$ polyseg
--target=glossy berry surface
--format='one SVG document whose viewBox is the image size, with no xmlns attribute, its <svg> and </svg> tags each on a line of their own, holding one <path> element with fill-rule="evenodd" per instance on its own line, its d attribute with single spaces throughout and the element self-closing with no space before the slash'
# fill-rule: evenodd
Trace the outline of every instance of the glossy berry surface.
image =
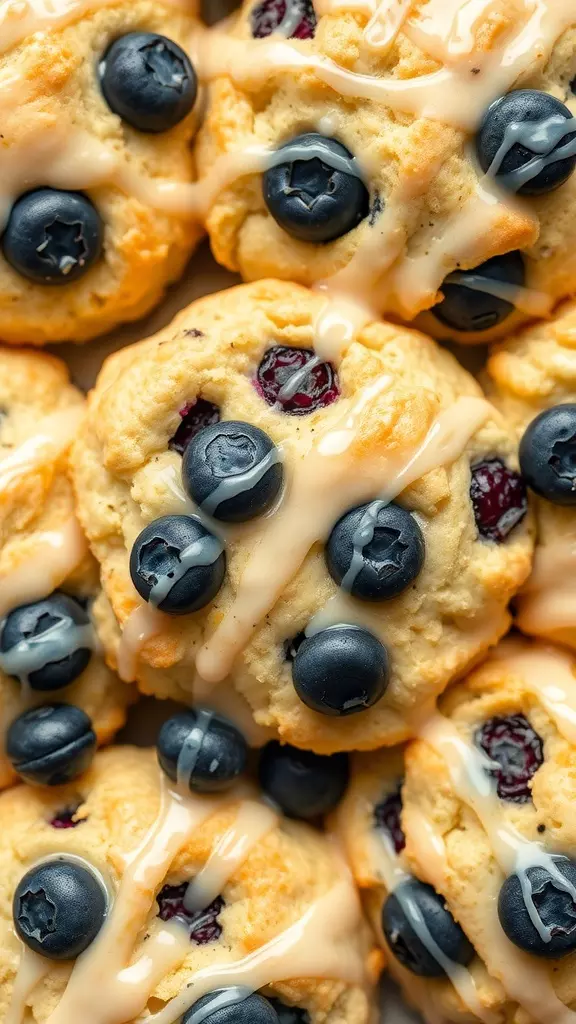
<svg viewBox="0 0 576 1024">
<path fill-rule="evenodd" d="M 223 899 L 219 896 L 214 899 L 210 905 L 202 910 L 188 910 L 185 904 L 185 897 L 188 886 L 186 882 L 179 885 L 166 885 L 161 889 L 156 898 L 159 910 L 157 916 L 163 921 L 169 921 L 177 917 L 187 928 L 189 933 L 190 941 L 198 945 L 205 945 L 218 940 L 222 933 L 222 927 L 219 921 L 219 915 L 225 905 Z"/>
<path fill-rule="evenodd" d="M 476 333 L 489 330 L 504 322 L 514 311 L 514 289 L 524 287 L 526 275 L 524 260 L 520 251 L 514 251 L 492 258 L 471 270 L 458 271 L 448 276 L 442 285 L 443 299 L 431 310 L 438 320 L 452 329 L 464 333 Z M 506 297 L 490 293 L 494 285 L 507 285 Z"/>
<path fill-rule="evenodd" d="M 343 624 L 328 627 L 305 639 L 299 648 L 292 664 L 293 683 L 299 698 L 311 709 L 328 716 L 345 716 L 359 713 L 374 705 L 384 695 L 389 679 L 389 660 L 386 648 L 372 633 L 361 627 Z"/>
<path fill-rule="evenodd" d="M 279 1018 L 280 1024 L 310 1024 L 311 1019 L 309 1013 L 301 1007 L 288 1005 L 277 998 L 270 998 L 268 1000 L 275 1010 Z"/>
<path fill-rule="evenodd" d="M 306 133 L 284 144 L 279 151 L 285 158 L 282 162 L 268 168 L 263 175 L 263 197 L 269 212 L 280 227 L 292 237 L 300 241 L 318 244 L 327 243 L 345 235 L 367 216 L 369 209 L 369 194 L 356 168 L 351 152 L 338 141 L 316 133 Z M 302 156 L 307 151 L 315 154 L 310 158 Z"/>
<path fill-rule="evenodd" d="M 559 187 L 570 177 L 576 167 L 576 131 L 563 133 L 566 121 L 572 121 L 572 113 L 561 101 L 546 92 L 525 89 L 512 91 L 497 100 L 488 108 L 476 137 L 476 151 L 482 171 L 491 173 L 500 187 L 514 193 L 533 196 L 543 195 Z"/>
<path fill-rule="evenodd" d="M 312 0 L 263 0 L 252 9 L 250 17 L 251 32 L 254 38 L 264 38 L 276 31 L 288 38 L 307 39 L 314 37 L 316 25 L 316 17 Z"/>
<path fill-rule="evenodd" d="M 421 937 L 417 933 L 417 920 L 423 921 L 428 934 L 444 955 L 457 964 L 467 965 L 475 955 L 473 947 L 446 907 L 444 899 L 429 885 L 414 878 L 402 883 L 387 898 L 382 909 L 382 927 L 384 935 L 392 953 L 399 962 L 412 973 L 422 977 L 442 977 L 445 971 Z"/>
<path fill-rule="evenodd" d="M 405 846 L 405 837 L 401 823 L 402 805 L 401 786 L 389 794 L 374 808 L 374 821 L 377 828 L 386 834 L 397 854 L 401 853 Z"/>
<path fill-rule="evenodd" d="M 543 763 L 544 759 L 542 740 L 524 715 L 518 714 L 504 717 L 495 717 L 487 721 L 475 732 L 475 743 L 499 768 L 495 767 L 490 773 L 496 781 L 498 796 L 504 800 L 516 803 L 524 803 L 532 801 L 530 783 L 533 776 Z"/>
<path fill-rule="evenodd" d="M 325 551 L 327 567 L 333 579 L 354 597 L 369 601 L 380 601 L 398 596 L 417 578 L 424 564 L 425 546 L 423 534 L 416 520 L 409 512 L 397 505 L 375 501 L 352 509 L 339 520 L 331 532 Z"/>
<path fill-rule="evenodd" d="M 527 498 L 525 484 L 520 474 L 508 468 L 501 459 L 495 458 L 478 463 L 471 468 L 470 496 L 477 528 L 482 538 L 502 544 L 514 529 L 525 517 L 527 510 Z"/>
<path fill-rule="evenodd" d="M 142 598 L 169 615 L 181 615 L 197 611 L 213 600 L 222 585 L 226 570 L 226 556 L 221 542 L 196 516 L 170 515 L 155 520 L 144 529 L 135 540 L 130 557 L 130 571 L 133 584 Z"/>
<path fill-rule="evenodd" d="M 343 753 L 325 756 L 272 741 L 262 751 L 259 767 L 259 781 L 264 792 L 289 817 L 306 820 L 311 820 L 328 813 L 334 809 L 342 798 L 348 785 L 349 775 L 348 755 Z"/>
<path fill-rule="evenodd" d="M 193 108 L 197 94 L 197 77 L 189 58 L 182 48 L 164 36 L 152 33 L 134 32 L 122 36 L 114 41 L 100 62 L 99 71 L 102 91 L 109 108 L 132 127 L 146 133 L 158 133 L 167 131 L 185 118 Z"/>
<path fill-rule="evenodd" d="M 50 285 L 64 285 L 74 282 L 84 275 L 100 256 L 103 243 L 103 225 L 97 210 L 87 196 L 80 193 L 43 188 L 24 194 L 13 205 L 2 240 L 3 254 L 8 263 L 21 275 L 37 284 Z"/>
<path fill-rule="evenodd" d="M 13 900 L 13 917 L 15 929 L 22 942 L 32 950 L 51 960 L 70 960 L 79 956 L 94 941 L 104 922 L 107 913 L 108 899 L 104 886 L 94 871 L 78 862 L 61 856 L 33 866 L 18 883 Z"/>
<path fill-rule="evenodd" d="M 195 1024 L 202 1010 L 202 1021 L 208 1024 L 279 1024 L 279 1018 L 271 1002 L 259 993 L 253 993 L 242 998 L 242 991 L 237 985 L 228 989 L 219 989 L 207 994 L 195 1003 L 182 1017 L 182 1024 Z M 212 1011 L 208 1012 L 210 1006 L 214 1007 Z"/>
<path fill-rule="evenodd" d="M 53 817 L 49 820 L 49 824 L 56 829 L 65 829 L 74 828 L 83 823 L 87 819 L 76 819 L 76 815 L 78 810 L 78 806 L 73 807 L 65 807 L 55 813 Z"/>
<path fill-rule="evenodd" d="M 180 454 L 184 453 L 189 443 L 200 431 L 206 427 L 219 422 L 220 418 L 220 410 L 215 404 L 201 398 L 185 405 L 180 411 L 181 422 L 173 436 L 169 439 L 168 447 Z"/>
<path fill-rule="evenodd" d="M 55 591 L 51 596 L 36 602 L 18 607 L 9 614 L 1 626 L 0 639 L 0 667 L 9 675 L 15 676 L 35 690 L 50 691 L 66 687 L 77 679 L 86 668 L 92 656 L 92 650 L 86 643 L 86 631 L 77 627 L 88 627 L 91 622 L 86 611 L 73 597 Z"/>
<path fill-rule="evenodd" d="M 551 859 L 560 875 L 560 879 L 543 866 L 528 867 L 524 873 L 524 882 L 529 891 L 523 892 L 522 882 L 517 873 L 508 877 L 501 887 L 498 904 L 498 914 L 503 930 L 512 943 L 526 952 L 538 957 L 554 959 L 568 955 L 576 950 L 576 900 L 574 896 L 576 885 L 576 862 L 565 857 L 556 856 Z M 530 903 L 539 920 L 539 926 L 531 919 L 529 911 Z M 567 880 L 572 893 L 562 888 L 563 879 Z"/>
<path fill-rule="evenodd" d="M 173 716 L 163 724 L 158 737 L 158 757 L 161 767 L 171 780 L 175 782 L 184 775 L 192 792 L 216 792 L 228 788 L 246 768 L 247 745 L 243 736 L 235 726 L 221 715 L 202 709 L 190 709 Z"/>
<path fill-rule="evenodd" d="M 306 415 L 328 406 L 338 399 L 340 391 L 337 375 L 331 364 L 319 361 L 312 350 L 280 346 L 274 346 L 266 351 L 259 365 L 254 383 L 256 390 L 268 405 L 277 407 L 279 411 L 292 415 Z"/>
<path fill-rule="evenodd" d="M 226 522 L 244 522 L 264 514 L 276 503 L 283 484 L 283 469 L 278 450 L 268 435 L 261 429 L 243 421 L 225 421 L 205 428 L 189 444 L 183 458 L 182 477 L 185 490 L 201 509 L 218 520 Z"/>
<path fill-rule="evenodd" d="M 555 406 L 539 414 L 529 425 L 520 442 L 519 457 L 522 474 L 528 486 L 541 496 L 558 505 L 576 506 L 576 404 L 568 403 Z"/>
<path fill-rule="evenodd" d="M 17 717 L 9 726 L 6 737 L 6 752 L 14 769 L 25 781 L 48 786 L 60 785 L 74 780 L 88 768 L 96 749 L 96 738 L 90 718 L 82 709 L 70 704 L 52 704 L 29 709 Z"/>
</svg>

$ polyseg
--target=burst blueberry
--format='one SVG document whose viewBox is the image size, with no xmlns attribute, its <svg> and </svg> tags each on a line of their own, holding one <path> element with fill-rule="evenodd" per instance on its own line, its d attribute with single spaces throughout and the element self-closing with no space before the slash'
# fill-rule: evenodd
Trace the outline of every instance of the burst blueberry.
<svg viewBox="0 0 576 1024">
<path fill-rule="evenodd" d="M 67 704 L 52 704 L 29 709 L 17 717 L 9 726 L 6 737 L 6 752 L 15 771 L 26 781 L 40 785 L 53 786 L 67 783 L 78 777 L 89 767 L 96 748 L 96 737 L 90 718 L 81 708 Z"/>
<path fill-rule="evenodd" d="M 244 522 L 268 512 L 276 501 L 282 488 L 283 469 L 278 450 L 268 435 L 261 429 L 243 421 L 225 421 L 205 428 L 189 444 L 183 458 L 182 474 L 184 487 L 190 496 L 204 512 L 223 522 Z"/>
<path fill-rule="evenodd" d="M 171 780 L 175 782 L 184 774 L 191 792 L 216 792 L 228 788 L 242 773 L 246 767 L 247 747 L 244 737 L 232 723 L 217 713 L 202 709 L 190 709 L 173 716 L 163 724 L 158 737 L 158 757 L 161 767 Z"/>
<path fill-rule="evenodd" d="M 284 413 L 291 415 L 306 415 L 328 406 L 338 399 L 340 393 L 339 382 L 332 364 L 320 361 L 312 350 L 282 346 L 272 346 L 265 353 L 258 367 L 254 383 L 256 390 L 266 403 Z"/>
<path fill-rule="evenodd" d="M 200 431 L 206 427 L 219 422 L 220 418 L 220 411 L 217 405 L 204 399 L 200 398 L 186 404 L 179 412 L 181 420 L 173 436 L 169 439 L 168 447 L 182 455 L 190 442 Z"/>
<path fill-rule="evenodd" d="M 539 196 L 550 192 L 562 185 L 576 169 L 576 131 L 570 109 L 555 97 L 539 90 L 525 89 L 511 91 L 493 103 L 486 112 L 476 137 L 476 151 L 482 171 L 493 175 L 499 186 L 511 192 L 532 196 Z"/>
<path fill-rule="evenodd" d="M 433 313 L 440 322 L 461 333 L 477 333 L 489 330 L 503 323 L 514 311 L 515 289 L 524 287 L 526 274 L 524 260 L 520 251 L 513 251 L 504 255 L 491 258 L 474 269 L 454 272 L 442 284 L 443 299 L 433 309 Z M 500 285 L 504 286 L 502 294 L 496 294 Z"/>
<path fill-rule="evenodd" d="M 76 958 L 92 944 L 103 924 L 106 916 L 108 900 L 104 886 L 94 871 L 75 860 L 68 859 L 62 856 L 36 865 L 26 873 L 17 886 L 13 901 L 13 919 L 17 935 L 28 948 L 51 960 L 70 960 Z"/>
<path fill-rule="evenodd" d="M 87 196 L 79 193 L 43 188 L 24 194 L 13 205 L 2 240 L 3 253 L 6 260 L 19 274 L 35 283 L 45 285 L 65 285 L 76 281 L 85 274 L 101 255 L 103 241 L 103 225 L 97 210 Z"/>
<path fill-rule="evenodd" d="M 541 496 L 558 505 L 572 506 L 576 504 L 576 403 L 566 403 L 551 408 L 542 412 L 530 423 L 521 440 L 519 451 L 520 466 L 524 478 L 529 487 Z"/>
<path fill-rule="evenodd" d="M 405 846 L 405 835 L 401 824 L 402 804 L 401 785 L 387 795 L 374 807 L 374 821 L 377 828 L 385 833 L 397 854 L 401 853 Z"/>
<path fill-rule="evenodd" d="M 166 885 L 161 889 L 156 898 L 159 919 L 165 922 L 176 919 L 187 928 L 191 942 L 201 946 L 217 941 L 223 932 L 219 919 L 220 914 L 225 905 L 223 898 L 218 895 L 207 907 L 200 909 L 191 909 L 187 904 L 186 895 L 189 883 L 185 882 L 177 885 Z"/>
<path fill-rule="evenodd" d="M 371 707 L 383 696 L 389 681 L 389 660 L 387 650 L 377 637 L 364 628 L 353 625 L 342 624 L 328 627 L 305 639 L 298 649 L 292 664 L 292 676 L 295 689 L 300 699 L 313 710 L 327 716 L 345 716 L 359 713 Z"/>
<path fill-rule="evenodd" d="M 479 535 L 483 538 L 498 543 L 503 543 L 514 529 L 525 517 L 527 510 L 527 499 L 525 483 L 520 474 L 509 468 L 500 458 L 491 458 L 472 466 L 471 472 L 470 495 L 475 520 Z"/>
<path fill-rule="evenodd" d="M 338 141 L 316 133 L 307 133 L 284 143 L 277 152 L 284 158 L 267 169 L 263 178 L 263 196 L 269 212 L 281 228 L 294 238 L 304 242 L 319 244 L 330 242 L 346 234 L 369 214 L 369 195 L 352 156 L 348 149 Z"/>
<path fill-rule="evenodd" d="M 86 668 L 92 656 L 91 644 L 92 640 L 89 616 L 80 603 L 73 598 L 60 592 L 55 592 L 50 596 L 36 602 L 18 607 L 9 614 L 1 626 L 0 637 L 0 669 L 37 691 L 52 691 L 68 686 L 78 678 Z"/>
<path fill-rule="evenodd" d="M 250 16 L 251 31 L 254 38 L 264 38 L 277 31 L 288 38 L 307 39 L 314 37 L 316 25 L 316 17 L 312 0 L 263 0 L 252 9 Z"/>
<path fill-rule="evenodd" d="M 494 766 L 489 772 L 496 781 L 498 796 L 504 800 L 516 803 L 526 803 L 532 800 L 530 784 L 532 778 L 544 761 L 542 740 L 523 713 L 506 716 L 496 716 L 483 723 L 475 732 L 475 743 L 487 756 Z"/>
<path fill-rule="evenodd" d="M 193 108 L 197 94 L 197 77 L 189 58 L 182 48 L 166 37 L 155 33 L 133 32 L 117 38 L 108 49 L 100 62 L 99 71 L 102 91 L 109 108 L 132 127 L 146 133 L 158 133 L 167 131 L 183 120 Z"/>
<path fill-rule="evenodd" d="M 159 518 L 144 528 L 134 542 L 130 557 L 130 571 L 133 584 L 141 597 L 169 615 L 180 615 L 194 612 L 206 606 L 215 597 L 223 583 L 226 570 L 226 555 L 221 541 L 195 516 L 170 515 Z"/>
<path fill-rule="evenodd" d="M 455 963 L 464 966 L 470 963 L 474 955 L 474 949 L 460 927 L 447 909 L 444 899 L 429 885 L 413 878 L 401 883 L 387 898 L 382 909 L 382 930 L 393 955 L 409 972 L 422 977 L 442 977 L 445 973 L 443 966 L 434 956 L 433 952 L 418 933 L 418 922 L 422 921 L 428 934 L 446 957 Z"/>
<path fill-rule="evenodd" d="M 237 985 L 226 989 L 218 989 L 204 996 L 190 1007 L 182 1018 L 182 1024 L 195 1024 L 201 1010 L 203 1024 L 279 1024 L 279 1017 L 270 1001 L 258 993 L 254 993 L 242 996 L 242 991 Z"/>
<path fill-rule="evenodd" d="M 549 959 L 557 959 L 573 953 L 576 949 L 576 862 L 566 857 L 554 856 L 552 871 L 541 865 L 526 868 L 523 881 L 516 872 L 508 877 L 501 887 L 498 903 L 498 915 L 503 930 L 512 943 L 526 952 L 538 957 Z M 530 911 L 539 919 L 538 926 L 533 920 Z"/>
<path fill-rule="evenodd" d="M 259 767 L 259 778 L 262 789 L 282 810 L 287 816 L 305 820 L 311 820 L 327 814 L 335 808 L 342 798 L 348 784 L 349 776 L 348 755 L 341 753 L 325 756 L 272 741 L 262 751 Z"/>
</svg>

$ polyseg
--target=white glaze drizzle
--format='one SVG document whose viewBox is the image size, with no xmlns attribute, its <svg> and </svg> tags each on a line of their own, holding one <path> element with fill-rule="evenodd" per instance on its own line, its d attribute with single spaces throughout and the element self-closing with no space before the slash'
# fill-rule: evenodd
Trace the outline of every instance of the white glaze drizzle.
<svg viewBox="0 0 576 1024">
<path fill-rule="evenodd" d="M 533 694 L 554 722 L 558 730 L 570 744 L 576 744 L 576 679 L 574 658 L 564 651 L 541 644 L 528 643 L 514 638 L 509 638 L 499 644 L 490 657 L 490 661 L 503 666 L 508 672 L 519 675 L 526 689 Z"/>
<path fill-rule="evenodd" d="M 531 575 L 518 596 L 516 621 L 520 629 L 528 634 L 543 635 L 558 633 L 558 639 L 564 639 L 562 631 L 570 631 L 576 628 L 576 538 L 568 536 L 560 540 L 549 543 L 541 543 L 536 548 Z M 567 642 L 573 641 L 567 636 Z"/>
<path fill-rule="evenodd" d="M 21 605 L 31 603 L 51 593 L 73 572 L 88 552 L 87 542 L 76 519 L 71 517 L 61 528 L 37 533 L 34 537 L 34 552 L 14 569 L 0 578 L 0 619 L 11 610 Z"/>
<path fill-rule="evenodd" d="M 567 119 L 558 114 L 539 121 L 513 122 L 506 126 L 503 140 L 487 173 L 495 178 L 498 174 L 501 184 L 511 192 L 515 192 L 539 175 L 546 167 L 560 160 L 576 155 L 576 137 L 557 149 L 560 142 L 568 135 L 576 135 L 576 117 Z M 501 173 L 502 163 L 515 145 L 520 145 L 534 153 L 534 157 L 513 171 Z"/>
<path fill-rule="evenodd" d="M 5 1017 L 5 1024 L 22 1024 L 25 1017 L 27 1003 L 29 998 L 40 981 L 52 970 L 53 962 L 41 956 L 19 941 L 19 964 L 14 982 L 10 1001 Z"/>
<path fill-rule="evenodd" d="M 178 565 L 167 573 L 158 576 L 157 580 L 150 590 L 149 603 L 156 608 L 167 598 L 173 589 L 185 576 L 190 569 L 214 565 L 225 550 L 221 541 L 216 535 L 206 536 L 191 543 L 178 554 Z"/>
<path fill-rule="evenodd" d="M 75 406 L 69 409 L 54 413 L 41 420 L 35 433 L 0 461 L 0 493 L 7 491 L 24 476 L 30 472 L 42 467 L 46 462 L 58 459 L 69 446 L 75 435 L 84 413 L 83 407 Z"/>
<path fill-rule="evenodd" d="M 147 604 L 141 604 L 136 606 L 124 622 L 116 656 L 118 676 L 125 682 L 133 682 L 137 677 L 137 667 L 139 654 L 146 643 L 166 630 L 170 624 L 170 617 Z"/>
<path fill-rule="evenodd" d="M 249 469 L 243 472 L 232 474 L 221 479 L 217 486 L 207 498 L 202 502 L 200 509 L 204 514 L 211 516 L 215 513 L 219 505 L 249 491 L 259 483 L 273 466 L 280 464 L 282 460 L 282 453 L 278 447 L 274 446 L 262 459 Z M 283 387 L 292 387 L 292 376 Z M 293 394 L 297 390 L 298 384 L 295 384 Z M 296 371 L 294 377 L 301 371 Z M 279 394 L 281 396 L 283 388 Z"/>
<path fill-rule="evenodd" d="M 6 651 L 0 653 L 0 668 L 5 674 L 18 678 L 22 684 L 28 684 L 30 675 L 44 668 L 50 663 L 59 661 L 81 649 L 93 650 L 95 643 L 94 631 L 91 623 L 77 624 L 70 616 L 63 616 L 59 621 L 52 624 L 47 630 L 22 640 Z M 1 636 L 3 625 L 0 629 Z"/>
</svg>

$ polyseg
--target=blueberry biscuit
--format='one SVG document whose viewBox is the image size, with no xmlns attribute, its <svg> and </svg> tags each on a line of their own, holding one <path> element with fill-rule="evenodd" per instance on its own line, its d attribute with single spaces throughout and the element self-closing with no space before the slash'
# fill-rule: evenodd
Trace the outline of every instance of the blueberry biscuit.
<svg viewBox="0 0 576 1024">
<path fill-rule="evenodd" d="M 212 795 L 189 791 L 186 783 L 196 772 L 188 749 L 176 784 L 160 770 L 152 751 L 119 746 L 98 754 L 89 770 L 73 784 L 45 792 L 19 787 L 1 796 L 0 811 L 4 824 L 0 845 L 3 860 L 1 946 L 5 953 L 0 1013 L 54 1023 L 72 1019 L 123 1024 L 145 1015 L 152 1022 L 245 1020 L 265 1024 L 368 1024 L 372 1013 L 371 987 L 383 957 L 371 945 L 352 881 L 339 855 L 322 834 L 306 825 L 285 822 L 248 787 L 234 786 Z M 201 749 L 211 727 L 202 728 Z"/>
<path fill-rule="evenodd" d="M 74 777 L 88 765 L 98 741 L 106 741 L 122 725 L 131 693 L 103 663 L 91 619 L 91 605 L 98 592 L 97 569 L 75 516 L 73 493 L 68 474 L 68 451 L 83 414 L 83 398 L 70 384 L 65 366 L 51 356 L 0 348 L 0 730 L 2 737 L 0 760 L 0 787 L 12 782 L 16 773 L 29 781 L 48 786 Z"/>
<path fill-rule="evenodd" d="M 523 475 L 534 493 L 538 532 L 538 542 L 532 574 L 517 601 L 517 622 L 523 631 L 576 647 L 576 593 L 574 581 L 574 568 L 576 557 L 576 355 L 574 344 L 576 325 L 576 305 L 570 303 L 561 307 L 553 321 L 530 327 L 512 337 L 494 350 L 488 362 L 488 382 L 491 395 L 518 434 Z"/>
<path fill-rule="evenodd" d="M 421 727 L 420 737 L 406 748 L 404 785 L 401 753 L 382 754 L 379 761 L 359 757 L 349 793 L 337 818 L 355 875 L 365 891 L 370 917 L 390 957 L 390 966 L 407 996 L 429 1020 L 468 1021 L 528 1020 L 540 1024 L 553 1020 L 571 1021 L 576 1003 L 574 972 L 576 901 L 576 870 L 571 813 L 574 795 L 571 770 L 576 706 L 576 665 L 568 652 L 519 640 L 507 640 L 469 677 L 446 692 L 437 711 Z"/>
<path fill-rule="evenodd" d="M 371 323 L 345 351 L 320 345 L 314 329 L 323 298 L 299 286 L 262 281 L 195 302 L 161 333 L 108 359 L 89 401 L 89 413 L 72 455 L 81 518 L 100 566 L 105 599 L 96 609 L 103 645 L 124 678 L 136 678 L 144 692 L 190 701 L 191 694 L 230 701 L 230 684 L 248 701 L 257 723 L 291 744 L 323 753 L 391 744 L 411 735 L 422 706 L 507 630 L 507 604 L 530 570 L 532 542 L 524 485 L 517 471 L 515 446 L 500 415 L 481 396 L 477 384 L 451 357 L 422 335 L 381 322 Z"/>
<path fill-rule="evenodd" d="M 520 321 L 547 314 L 556 301 L 573 293 L 576 271 L 572 241 L 576 191 L 576 128 L 574 102 L 576 19 L 570 0 L 534 4 L 529 0 L 479 0 L 473 4 L 436 0 L 367 0 L 350 8 L 336 0 L 245 0 L 232 28 L 224 59 L 212 58 L 209 112 L 198 142 L 199 167 L 207 170 L 222 153 L 260 150 L 260 164 L 224 190 L 209 213 L 208 228 L 217 259 L 249 280 L 270 275 L 321 287 L 345 325 L 386 313 L 409 320 L 430 309 L 422 324 L 429 333 L 473 343 L 504 334 Z"/>
<path fill-rule="evenodd" d="M 2 96 L 2 150 L 0 154 L 0 337 L 7 342 L 39 345 L 52 341 L 83 341 L 124 321 L 138 318 L 160 300 L 167 285 L 178 277 L 200 234 L 192 203 L 194 165 L 190 145 L 197 128 L 199 100 L 198 76 L 189 52 L 198 24 L 185 7 L 149 0 L 102 2 L 89 7 L 79 0 L 59 0 L 48 6 L 27 0 L 22 4 L 0 4 L 0 84 Z"/>
</svg>

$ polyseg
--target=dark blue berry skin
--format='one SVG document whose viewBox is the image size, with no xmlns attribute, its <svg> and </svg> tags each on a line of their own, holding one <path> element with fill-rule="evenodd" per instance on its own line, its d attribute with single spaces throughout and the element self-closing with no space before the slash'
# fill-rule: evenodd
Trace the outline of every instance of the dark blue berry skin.
<svg viewBox="0 0 576 1024">
<path fill-rule="evenodd" d="M 82 709 L 70 704 L 52 704 L 30 709 L 19 716 L 11 724 L 6 735 L 6 752 L 15 770 L 25 781 L 40 785 L 51 786 L 60 785 L 74 780 L 89 767 L 95 751 L 97 742 L 90 718 Z"/>
<path fill-rule="evenodd" d="M 517 287 L 524 287 L 526 275 L 523 257 L 519 251 L 513 251 L 501 256 L 494 257 L 472 270 L 458 272 L 458 282 L 451 282 L 449 277 L 442 285 L 443 299 L 434 307 L 432 312 L 439 321 L 454 330 L 464 333 L 476 333 L 489 330 L 504 322 L 513 312 L 515 308 L 511 302 L 483 291 L 466 287 L 465 282 L 467 275 L 471 278 L 480 277 Z"/>
<path fill-rule="evenodd" d="M 59 592 L 54 592 L 50 597 L 15 609 L 6 618 L 1 628 L 0 637 L 0 650 L 2 654 L 9 652 L 18 644 L 31 638 L 40 636 L 59 623 L 63 623 L 62 639 L 66 639 L 66 629 L 73 631 L 75 626 L 84 626 L 89 624 L 89 617 L 85 610 L 74 598 Z M 40 691 L 53 691 L 67 686 L 80 676 L 87 666 L 93 653 L 90 648 L 80 647 L 71 654 L 65 652 L 61 659 L 50 662 L 41 669 L 31 672 L 26 671 L 26 659 L 24 654 L 21 660 L 26 681 L 32 689 Z M 0 668 L 3 661 L 0 655 Z"/>
<path fill-rule="evenodd" d="M 506 935 L 517 947 L 537 957 L 552 959 L 563 957 L 576 951 L 576 903 L 570 894 L 557 887 L 557 884 L 545 867 L 538 866 L 527 869 L 526 874 L 529 881 L 536 910 L 543 925 L 551 930 L 550 941 L 545 941 L 531 920 L 524 899 L 520 880 L 517 874 L 510 875 L 503 884 L 499 894 L 498 909 L 499 920 Z M 572 886 L 576 887 L 576 862 L 565 857 L 557 856 L 552 859 L 561 874 Z"/>
<path fill-rule="evenodd" d="M 327 716 L 346 716 L 361 712 L 372 706 L 384 695 L 389 679 L 389 659 L 387 650 L 379 640 L 366 629 L 353 625 L 342 624 L 328 627 L 305 639 L 298 649 L 292 664 L 293 683 L 299 698 L 311 709 Z"/>
<path fill-rule="evenodd" d="M 286 153 L 286 161 L 268 169 L 263 176 L 263 196 L 269 212 L 283 230 L 292 237 L 301 241 L 318 244 L 327 243 L 346 234 L 368 215 L 369 197 L 366 187 L 354 170 L 352 154 L 339 142 L 316 133 L 307 133 L 291 140 L 279 148 Z M 309 160 L 290 156 L 290 149 L 321 146 L 329 159 L 330 153 L 350 162 L 350 172 L 338 169 L 317 157 Z"/>
<path fill-rule="evenodd" d="M 103 924 L 107 913 L 108 898 L 104 886 L 93 871 L 74 860 L 60 857 L 39 864 L 30 869 L 17 885 L 13 901 L 13 915 L 15 930 L 24 944 L 34 951 L 51 960 L 72 960 L 86 950 L 95 939 Z"/>
<path fill-rule="evenodd" d="M 208 1024 L 279 1024 L 279 1018 L 270 1001 L 258 993 L 254 993 L 238 1001 L 238 987 L 227 989 L 220 989 L 206 995 L 196 1002 L 182 1017 L 182 1024 L 200 1024 L 204 1021 Z M 220 1008 L 209 1011 L 211 1003 L 216 1006 L 221 1003 Z M 229 993 L 231 1001 L 226 1005 L 225 1000 Z"/>
<path fill-rule="evenodd" d="M 182 615 L 194 612 L 206 606 L 215 597 L 223 583 L 226 570 L 226 555 L 217 539 L 196 516 L 170 515 L 159 518 L 147 526 L 135 540 L 130 557 L 130 571 L 133 584 L 142 598 L 150 602 L 168 615 Z M 182 569 L 181 554 L 197 543 L 199 547 L 198 564 L 193 565 L 178 579 L 178 574 Z M 165 584 L 171 588 L 160 601 L 155 597 L 154 587 Z M 208 564 L 199 564 L 203 559 Z"/>
<path fill-rule="evenodd" d="M 312 820 L 331 812 L 341 800 L 347 787 L 349 779 L 349 768 L 348 755 L 343 753 L 325 756 L 272 741 L 262 751 L 259 767 L 259 781 L 263 790 L 281 809 L 286 816 L 304 820 Z"/>
<path fill-rule="evenodd" d="M 269 1001 L 277 1012 L 280 1024 L 310 1024 L 310 1015 L 306 1010 L 298 1006 L 290 1006 L 284 1003 L 280 1000 L 276 998 L 270 998 Z"/>
<path fill-rule="evenodd" d="M 542 412 L 530 423 L 521 440 L 519 450 L 520 469 L 526 483 L 533 491 L 557 505 L 572 506 L 576 505 L 576 404 L 568 403 L 555 406 Z"/>
<path fill-rule="evenodd" d="M 569 120 L 573 117 L 567 106 L 553 96 L 542 91 L 525 89 L 512 91 L 495 101 L 487 110 L 476 137 L 476 150 L 481 169 L 487 173 L 505 139 L 506 130 L 512 125 L 534 122 L 535 126 L 554 117 Z M 552 143 L 543 154 L 518 142 L 510 146 L 500 165 L 496 170 L 495 179 L 500 186 L 523 195 L 538 196 L 551 192 L 563 184 L 572 174 L 576 166 L 576 156 L 568 156 L 550 163 L 519 187 L 514 181 L 512 172 L 524 167 L 536 157 L 548 156 L 560 150 L 575 138 L 576 132 L 566 135 L 556 144 Z"/>
<path fill-rule="evenodd" d="M 455 963 L 466 966 L 475 955 L 473 947 L 446 907 L 444 899 L 429 885 L 412 878 L 403 883 L 387 897 L 382 910 L 382 928 L 387 943 L 396 959 L 412 973 L 421 977 L 441 977 L 445 975 L 444 969 L 417 935 L 410 921 L 409 907 L 422 917 L 431 937 L 445 956 Z"/>
<path fill-rule="evenodd" d="M 178 760 L 184 745 L 188 741 L 187 762 L 188 784 L 191 791 L 205 793 L 218 792 L 229 788 L 245 770 L 247 757 L 247 744 L 242 734 L 231 722 L 214 712 L 190 709 L 176 715 L 166 721 L 160 731 L 157 744 L 158 760 L 163 770 L 173 782 L 177 781 Z"/>
<path fill-rule="evenodd" d="M 264 514 L 274 505 L 282 488 L 283 478 L 282 463 L 275 461 L 260 478 L 251 480 L 250 476 L 263 460 L 275 452 L 275 445 L 265 432 L 251 424 L 239 421 L 224 421 L 206 427 L 191 440 L 183 455 L 182 476 L 185 490 L 196 503 L 215 519 L 226 522 L 244 522 Z M 226 488 L 227 480 L 236 493 L 215 504 L 211 499 L 219 486 Z M 248 474 L 243 485 L 242 474 Z"/>
<path fill-rule="evenodd" d="M 101 255 L 103 241 L 103 225 L 97 210 L 89 199 L 81 193 L 42 188 L 23 195 L 14 203 L 2 240 L 3 254 L 8 263 L 22 276 L 38 284 L 49 285 L 65 285 L 76 281 L 85 274 Z"/>
<path fill-rule="evenodd" d="M 383 507 L 375 502 L 358 506 L 344 515 L 332 530 L 325 549 L 327 567 L 334 581 L 341 586 L 351 566 L 355 550 L 362 556 L 362 565 L 359 571 L 355 570 L 349 586 L 345 584 L 346 588 L 354 597 L 368 601 L 381 601 L 398 596 L 417 578 L 424 564 L 425 546 L 423 534 L 415 518 L 407 511 L 394 503 Z M 362 526 L 369 531 L 362 537 L 358 537 L 358 531 Z"/>
<path fill-rule="evenodd" d="M 109 108 L 132 127 L 144 133 L 159 133 L 167 131 L 183 120 L 193 108 L 197 94 L 197 77 L 191 62 L 182 48 L 168 38 L 155 33 L 133 32 L 120 37 L 113 42 L 100 62 L 99 71 L 102 91 Z"/>
</svg>

